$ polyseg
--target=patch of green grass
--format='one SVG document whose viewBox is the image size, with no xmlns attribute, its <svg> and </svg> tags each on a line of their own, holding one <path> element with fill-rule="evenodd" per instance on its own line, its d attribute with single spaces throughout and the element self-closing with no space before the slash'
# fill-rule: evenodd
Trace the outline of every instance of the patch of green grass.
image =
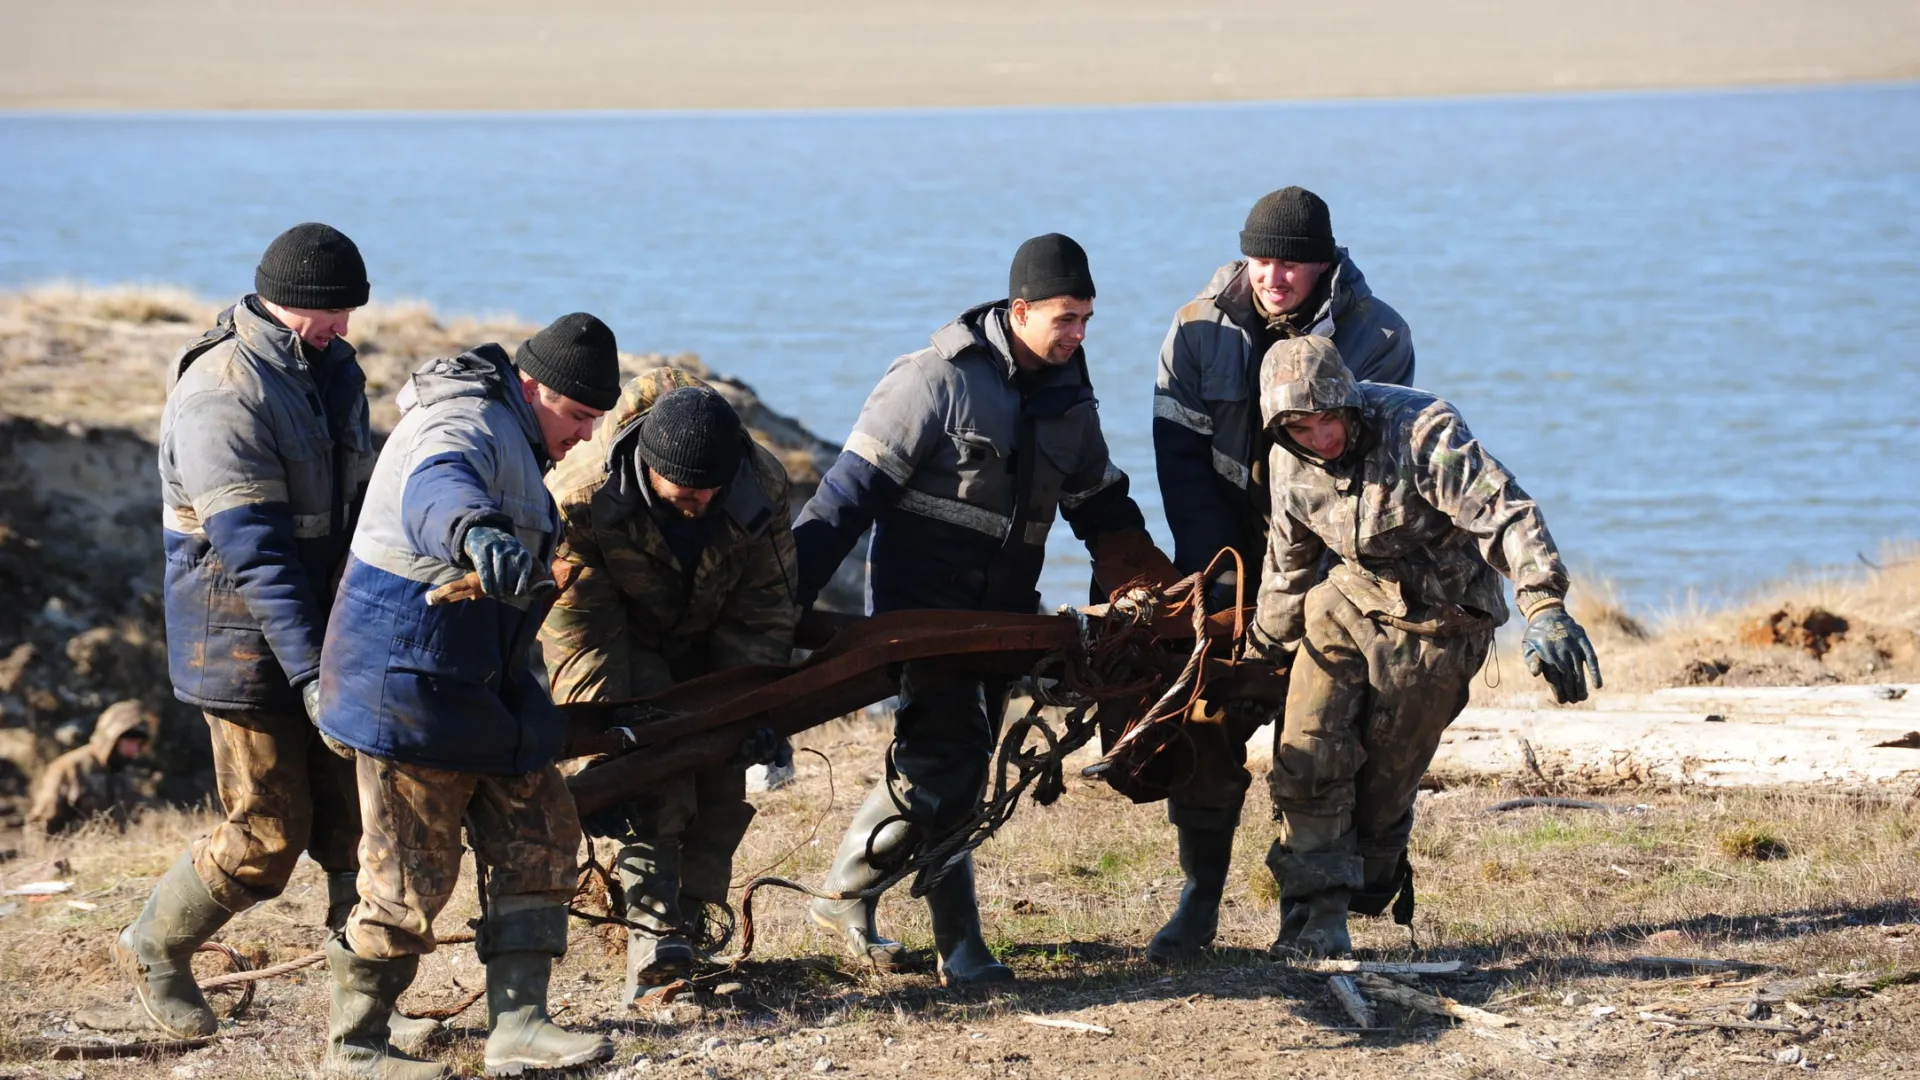
<svg viewBox="0 0 1920 1080">
<path fill-rule="evenodd" d="M 1747 821 L 1718 833 L 1716 840 L 1717 848 L 1727 857 L 1740 860 L 1769 861 L 1787 858 L 1790 852 L 1787 844 L 1770 825 Z"/>
</svg>

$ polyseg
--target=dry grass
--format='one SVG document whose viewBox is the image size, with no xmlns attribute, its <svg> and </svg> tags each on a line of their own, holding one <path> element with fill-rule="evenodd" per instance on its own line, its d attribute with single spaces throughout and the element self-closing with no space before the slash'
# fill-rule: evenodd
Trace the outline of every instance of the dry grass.
<svg viewBox="0 0 1920 1080">
<path fill-rule="evenodd" d="M 889 978 L 863 973 L 805 921 L 803 898 L 773 889 L 760 893 L 758 955 L 742 969 L 669 1006 L 628 1014 L 618 1006 L 619 940 L 580 925 L 554 986 L 571 1022 L 615 1035 L 626 1077 L 638 1055 L 667 1076 L 806 1075 L 825 1056 L 836 1075 L 1033 1076 L 1319 1075 L 1353 1070 L 1434 1075 L 1741 1075 L 1751 1059 L 1797 1044 L 1833 1075 L 1898 1075 L 1920 1052 L 1920 989 L 1899 982 L 1920 960 L 1920 806 L 1907 802 L 1737 792 L 1645 794 L 1608 812 L 1533 809 L 1493 815 L 1496 785 L 1425 794 L 1414 840 L 1421 898 L 1413 936 L 1384 920 L 1358 920 L 1355 939 L 1364 956 L 1466 959 L 1476 971 L 1437 988 L 1517 1017 L 1522 1027 L 1494 1041 L 1388 1008 L 1380 1036 L 1327 1031 L 1344 1023 L 1317 976 L 1263 958 L 1276 923 L 1272 885 L 1261 863 L 1271 834 L 1263 785 L 1257 783 L 1237 843 L 1217 953 L 1168 971 L 1145 964 L 1141 947 L 1173 906 L 1181 882 L 1161 808 L 1132 806 L 1102 787 L 1076 781 L 1055 808 L 1026 807 L 978 856 L 988 937 L 1023 977 L 1017 993 L 985 1002 L 939 990 L 929 968 Z M 56 856 L 70 861 L 74 892 L 0 918 L 0 1062 L 29 1062 L 75 1008 L 121 994 L 103 963 L 107 937 L 136 912 L 150 883 L 204 821 L 195 814 L 157 813 L 126 836 L 97 832 L 24 854 L 13 868 Z M 869 723 L 838 723 L 803 738 L 834 761 L 833 797 L 820 759 L 801 754 L 802 781 L 759 800 L 761 812 L 738 860 L 740 877 L 760 868 L 808 882 L 820 878 L 850 811 L 878 772 L 884 733 Z M 1798 1000 L 1824 1027 L 1811 1037 L 1662 1029 L 1636 1022 L 1637 1010 L 1733 1017 L 1758 983 L 1723 986 L 1638 972 L 1625 962 L 1636 953 L 1722 957 L 1764 966 L 1763 981 L 1827 972 L 1880 972 L 1888 985 L 1873 994 L 1829 1000 L 1803 989 Z M 168 1062 L 203 1078 L 308 1075 L 324 1035 L 324 978 L 314 974 L 269 982 L 234 1038 Z M 316 868 L 303 864 L 286 895 L 237 919 L 224 938 L 263 960 L 281 960 L 313 949 L 324 890 Z M 468 947 L 453 946 L 427 961 L 410 1003 L 438 1004 L 479 976 Z M 923 908 L 900 887 L 882 903 L 882 923 L 924 957 L 932 939 Z M 441 1059 L 465 1069 L 478 1067 L 482 1013 L 465 1014 Z M 1112 1039 L 1036 1029 L 1017 1020 L 1021 1011 L 1068 1015 L 1114 1029 Z M 458 931 L 476 910 L 465 888 L 439 929 Z M 1619 1009 L 1602 1021 L 1590 1015 L 1601 1002 Z M 1594 1004 L 1561 1004 L 1575 990 Z"/>
</svg>

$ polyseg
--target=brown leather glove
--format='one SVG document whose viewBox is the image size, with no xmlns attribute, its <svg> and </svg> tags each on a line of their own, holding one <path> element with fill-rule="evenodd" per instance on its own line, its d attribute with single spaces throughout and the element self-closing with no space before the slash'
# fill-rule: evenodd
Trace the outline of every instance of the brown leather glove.
<svg viewBox="0 0 1920 1080">
<path fill-rule="evenodd" d="M 1111 597 L 1135 583 L 1163 589 L 1177 582 L 1183 577 L 1172 562 L 1154 543 L 1148 532 L 1143 527 L 1098 534 L 1091 545 L 1094 578 L 1099 588 Z"/>
</svg>

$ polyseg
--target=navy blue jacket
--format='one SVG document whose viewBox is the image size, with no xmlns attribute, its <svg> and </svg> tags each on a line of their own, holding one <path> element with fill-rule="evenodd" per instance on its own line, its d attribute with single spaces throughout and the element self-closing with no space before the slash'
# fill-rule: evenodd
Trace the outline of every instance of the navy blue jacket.
<svg viewBox="0 0 1920 1080">
<path fill-rule="evenodd" d="M 176 358 L 161 424 L 158 461 L 162 489 L 165 610 L 170 677 L 177 698 L 205 709 L 299 709 L 295 687 L 317 676 L 332 582 L 339 571 L 374 458 L 364 378 L 351 346 L 338 338 L 317 355 L 247 298 L 221 314 L 216 328 Z"/>
<path fill-rule="evenodd" d="M 524 774 L 549 764 L 561 750 L 563 726 L 536 668 L 534 643 L 544 606 L 487 597 L 428 608 L 425 594 L 471 569 L 461 548 L 468 529 L 480 525 L 510 530 L 545 568 L 553 559 L 559 516 L 542 480 L 547 462 L 539 427 L 503 349 L 487 344 L 453 359 L 434 361 L 417 371 L 398 396 L 403 415 L 379 456 L 333 613 L 322 659 L 320 728 L 333 738 L 373 756 L 451 770 L 502 775 Z"/>
<path fill-rule="evenodd" d="M 1036 587 L 1056 510 L 1089 545 L 1101 533 L 1144 527 L 1144 518 L 1128 493 L 1129 479 L 1110 461 L 1082 351 L 1065 364 L 1023 376 L 1013 363 L 1004 300 L 974 307 L 934 333 L 929 347 L 896 359 L 869 396 L 841 454 L 794 525 L 804 605 L 809 605 L 868 527 L 874 530 L 868 556 L 868 608 L 872 613 L 923 608 L 1035 612 L 1041 602 Z M 1026 470 L 1018 460 L 1024 426 L 1032 449 Z"/>
</svg>

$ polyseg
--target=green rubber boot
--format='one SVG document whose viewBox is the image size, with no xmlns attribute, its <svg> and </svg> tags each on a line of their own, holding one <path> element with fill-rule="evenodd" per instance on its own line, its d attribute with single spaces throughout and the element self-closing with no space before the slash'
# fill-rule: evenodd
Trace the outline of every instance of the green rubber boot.
<svg viewBox="0 0 1920 1080">
<path fill-rule="evenodd" d="M 617 850 L 614 862 L 621 888 L 621 900 L 624 917 L 642 929 L 628 929 L 626 980 L 622 1000 L 630 1006 L 647 987 L 661 986 L 690 975 L 696 958 L 691 944 L 685 934 L 680 902 L 680 858 L 677 838 L 632 843 Z"/>
<path fill-rule="evenodd" d="M 604 1036 L 572 1033 L 551 1022 L 547 1010 L 547 995 L 553 956 L 539 952 L 515 952 L 496 955 L 486 963 L 487 994 L 491 1030 L 485 1046 L 484 1063 L 487 1076 L 517 1076 L 529 1071 L 567 1069 L 608 1060 L 614 1053 L 614 1044 Z"/>
<path fill-rule="evenodd" d="M 158 882 L 137 919 L 120 933 L 109 949 L 112 963 L 132 984 L 142 1011 L 162 1030 L 176 1038 L 193 1038 L 214 1033 L 218 1021 L 195 979 L 190 960 L 197 949 L 232 918 L 232 913 L 215 902 L 193 867 L 189 851 L 181 855 Z"/>
<path fill-rule="evenodd" d="M 1009 985 L 1015 981 L 1015 974 L 993 956 L 982 935 L 978 911 L 972 857 L 969 853 L 936 884 L 926 897 L 931 918 L 942 984 L 955 989 L 974 989 Z"/>
<path fill-rule="evenodd" d="M 418 967 L 418 957 L 372 960 L 360 956 L 348 946 L 343 934 L 330 935 L 324 948 L 332 981 L 328 1041 L 324 1064 L 328 1074 L 376 1080 L 441 1080 L 449 1075 L 446 1068 L 435 1062 L 418 1060 L 393 1048 L 389 1040 L 388 1019 L 399 996 L 411 984 Z"/>
<path fill-rule="evenodd" d="M 409 1054 L 418 1054 L 427 1048 L 447 1030 L 437 1020 L 409 1017 L 395 1009 L 388 1020 L 388 1041 L 395 1048 Z M 326 927 L 333 934 L 343 934 L 349 914 L 358 902 L 356 883 L 357 873 L 353 871 L 327 872 L 328 907 L 326 917 Z"/>
<path fill-rule="evenodd" d="M 901 820 L 885 826 L 876 838 L 874 829 L 899 812 L 888 784 L 884 778 L 873 790 L 855 814 L 822 887 L 825 892 L 855 892 L 865 890 L 885 876 L 887 864 L 907 854 L 913 828 Z M 899 970 L 903 961 L 903 945 L 878 933 L 875 921 L 877 898 L 864 900 L 814 900 L 808 909 L 814 923 L 834 934 L 855 957 L 886 973 Z"/>
<path fill-rule="evenodd" d="M 1186 879 L 1175 911 L 1168 921 L 1152 938 L 1147 949 L 1148 961 L 1164 964 L 1194 956 L 1211 946 L 1217 933 L 1219 911 L 1231 860 L 1234 829 L 1203 829 L 1180 825 L 1178 829 L 1179 861 Z"/>
</svg>

